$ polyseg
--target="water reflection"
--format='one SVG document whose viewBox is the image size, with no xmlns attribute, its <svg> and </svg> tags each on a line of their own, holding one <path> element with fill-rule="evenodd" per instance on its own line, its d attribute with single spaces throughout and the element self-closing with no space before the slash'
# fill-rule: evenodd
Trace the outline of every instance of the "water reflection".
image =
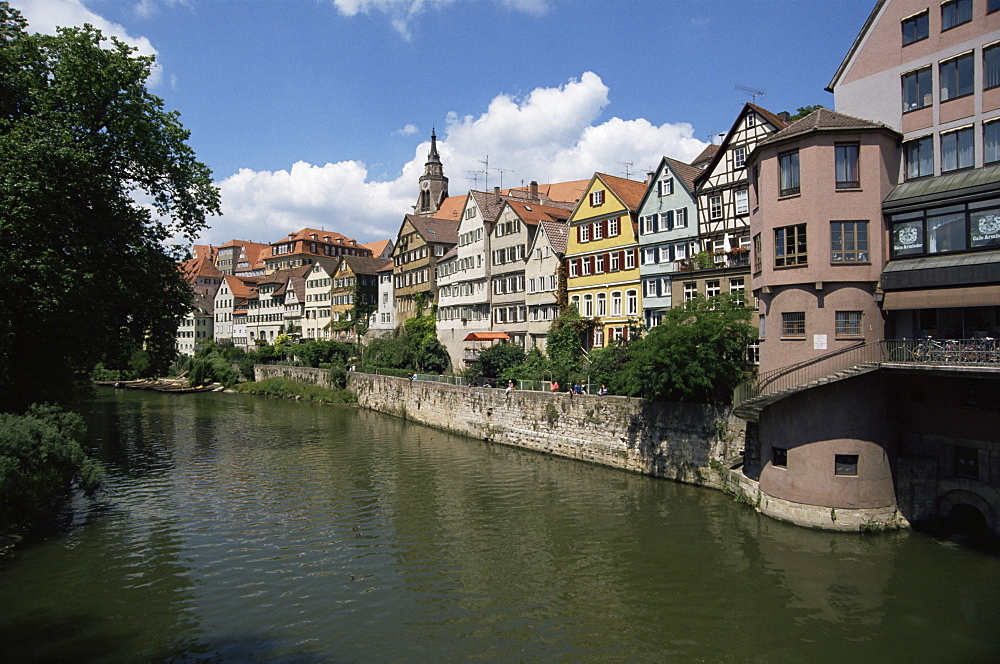
<svg viewBox="0 0 1000 664">
<path fill-rule="evenodd" d="M 769 520 L 712 492 L 452 436 L 365 411 L 227 395 L 159 395 L 106 390 L 94 407 L 95 442 L 111 469 L 105 507 L 91 512 L 83 525 L 23 552 L 0 573 L 0 604 L 0 630 L 3 643 L 17 642 L 15 657 L 106 659 L 423 660 L 660 661 L 664 659 L 791 661 L 908 657 L 917 661 L 975 659 L 997 652 L 1000 577 L 997 560 L 906 534 L 866 537 L 809 531 Z"/>
</svg>

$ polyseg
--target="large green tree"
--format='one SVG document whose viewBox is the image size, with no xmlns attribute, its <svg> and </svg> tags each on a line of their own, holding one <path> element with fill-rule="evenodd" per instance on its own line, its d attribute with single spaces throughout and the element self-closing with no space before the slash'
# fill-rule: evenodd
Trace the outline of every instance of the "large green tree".
<svg viewBox="0 0 1000 664">
<path fill-rule="evenodd" d="M 661 324 L 651 329 L 646 336 L 631 344 L 626 370 L 630 384 L 639 387 L 642 397 L 714 403 L 728 403 L 737 384 L 749 376 L 752 366 L 748 359 L 748 346 L 756 338 L 756 332 L 750 322 L 752 312 L 731 296 L 724 294 L 708 299 L 699 297 L 669 310 L 663 317 Z"/>
<path fill-rule="evenodd" d="M 57 35 L 29 34 L 25 20 L 6 2 L 0 2 L 0 248 L 0 410 L 21 410 L 33 401 L 65 399 L 67 388 L 100 360 L 128 358 L 136 347 L 145 347 L 156 365 L 171 359 L 175 327 L 190 305 L 192 293 L 175 268 L 180 256 L 165 247 L 164 242 L 175 235 L 192 241 L 205 226 L 206 215 L 219 211 L 219 196 L 207 167 L 196 160 L 176 112 L 164 110 L 162 100 L 148 92 L 146 84 L 153 61 L 114 38 L 107 40 L 93 27 L 59 29 Z"/>
</svg>

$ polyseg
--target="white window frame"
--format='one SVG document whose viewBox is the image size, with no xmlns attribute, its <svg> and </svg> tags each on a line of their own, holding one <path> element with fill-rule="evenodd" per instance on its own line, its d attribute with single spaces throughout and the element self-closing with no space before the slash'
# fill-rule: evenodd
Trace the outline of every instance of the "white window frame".
<svg viewBox="0 0 1000 664">
<path fill-rule="evenodd" d="M 590 197 L 590 205 L 593 207 L 597 207 L 604 204 L 605 197 L 605 193 L 603 189 L 599 189 L 591 192 Z"/>
</svg>

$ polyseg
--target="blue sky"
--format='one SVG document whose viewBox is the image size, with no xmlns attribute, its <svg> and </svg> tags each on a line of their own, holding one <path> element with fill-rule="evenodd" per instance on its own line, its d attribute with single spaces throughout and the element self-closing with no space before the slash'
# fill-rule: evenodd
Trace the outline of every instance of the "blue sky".
<svg viewBox="0 0 1000 664">
<path fill-rule="evenodd" d="M 414 203 L 431 130 L 435 126 L 452 195 L 488 187 L 481 162 L 489 158 L 488 186 L 555 181 L 588 178 L 595 170 L 638 179 L 664 155 L 688 161 L 717 135 L 727 131 L 748 95 L 735 88 L 739 85 L 766 91 L 756 102 L 774 112 L 820 103 L 832 108 L 833 96 L 823 90 L 871 10 L 875 0 L 612 0 L 13 0 L 36 31 L 51 32 L 55 26 L 89 22 L 156 56 L 160 67 L 149 87 L 180 114 L 199 158 L 211 168 L 223 194 L 223 214 L 201 238 L 217 245 L 233 238 L 268 242 L 306 226 L 335 230 L 364 242 L 394 236 L 402 218 Z"/>
</svg>

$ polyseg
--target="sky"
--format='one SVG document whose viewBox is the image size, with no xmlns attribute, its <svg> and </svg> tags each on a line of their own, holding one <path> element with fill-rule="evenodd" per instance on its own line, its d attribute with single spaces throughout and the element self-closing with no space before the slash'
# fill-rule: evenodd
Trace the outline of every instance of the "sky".
<svg viewBox="0 0 1000 664">
<path fill-rule="evenodd" d="M 752 101 L 775 113 L 817 103 L 832 109 L 834 96 L 824 91 L 876 0 L 13 0 L 33 32 L 54 33 L 55 27 L 89 23 L 156 57 L 157 66 L 147 86 L 180 114 L 198 159 L 210 167 L 222 197 L 222 216 L 213 216 L 198 242 L 219 245 L 233 239 L 270 243 L 305 227 L 337 231 L 362 243 L 395 237 L 404 216 L 415 203 L 433 128 L 452 196 L 476 189 L 587 179 L 596 171 L 641 180 L 665 155 L 687 162 L 729 130 L 744 102 Z"/>
</svg>

